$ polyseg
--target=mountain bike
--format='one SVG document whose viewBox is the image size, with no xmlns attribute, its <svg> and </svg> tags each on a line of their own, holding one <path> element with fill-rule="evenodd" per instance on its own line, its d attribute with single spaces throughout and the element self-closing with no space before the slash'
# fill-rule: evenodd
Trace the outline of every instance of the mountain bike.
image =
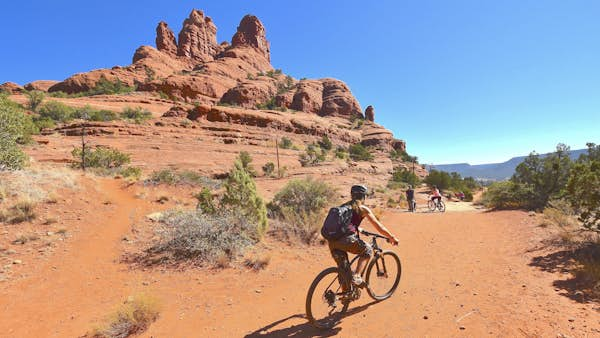
<svg viewBox="0 0 600 338">
<path fill-rule="evenodd" d="M 338 263 L 338 267 L 330 267 L 319 273 L 310 286 L 306 297 L 306 311 L 307 317 L 311 324 L 320 329 L 329 329 L 336 325 L 341 319 L 352 301 L 358 300 L 361 296 L 361 289 L 365 288 L 370 296 L 377 301 L 381 301 L 391 297 L 398 286 L 401 275 L 401 260 L 395 252 L 381 249 L 376 242 L 377 238 L 388 240 L 383 236 L 362 230 L 359 233 L 372 237 L 373 256 L 367 266 L 361 273 L 364 281 L 363 285 L 357 286 L 352 283 L 352 265 L 357 261 L 359 256 L 355 256 L 352 261 L 348 261 L 347 253 L 339 250 L 334 250 L 334 258 Z"/>
<path fill-rule="evenodd" d="M 438 199 L 435 201 L 434 201 L 430 198 L 429 197 L 428 206 L 429 210 L 433 212 L 434 211 L 437 209 L 441 212 L 444 212 L 445 210 L 445 206 L 444 202 L 440 199 Z"/>
</svg>

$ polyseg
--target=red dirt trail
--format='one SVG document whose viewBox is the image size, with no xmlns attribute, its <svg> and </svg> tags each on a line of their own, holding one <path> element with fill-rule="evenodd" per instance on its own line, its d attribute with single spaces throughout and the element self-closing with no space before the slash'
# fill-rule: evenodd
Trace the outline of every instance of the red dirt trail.
<svg viewBox="0 0 600 338">
<path fill-rule="evenodd" d="M 125 245 L 122 237 L 130 235 L 133 223 L 151 210 L 146 203 L 120 187 L 122 182 L 111 180 L 98 180 L 89 215 L 81 220 L 81 230 L 48 260 L 26 268 L 31 269 L 28 277 L 0 284 L 0 337 L 77 337 L 86 333 L 130 295 L 142 292 L 155 296 L 163 304 L 160 317 L 141 337 L 300 337 L 337 335 L 341 337 L 556 337 L 560 335 L 575 337 L 600 336 L 600 317 L 597 304 L 578 302 L 562 295 L 563 290 L 555 289 L 553 281 L 568 279 L 570 275 L 544 271 L 541 267 L 531 266 L 532 258 L 548 255 L 547 249 L 535 250 L 544 236 L 544 230 L 538 227 L 536 219 L 522 212 L 478 212 L 415 213 L 387 212 L 382 220 L 400 238 L 400 245 L 394 249 L 402 259 L 403 273 L 399 288 L 391 298 L 374 304 L 366 294 L 350 306 L 349 313 L 333 331 L 316 331 L 303 319 L 305 297 L 308 286 L 317 273 L 333 263 L 325 246 L 293 247 L 268 239 L 265 244 L 271 262 L 263 271 L 255 272 L 242 267 L 219 270 L 193 269 L 179 271 L 157 268 L 150 271 L 137 270 L 119 261 Z M 85 184 L 94 185 L 93 181 L 87 179 Z M 112 204 L 102 206 L 107 199 Z"/>
</svg>

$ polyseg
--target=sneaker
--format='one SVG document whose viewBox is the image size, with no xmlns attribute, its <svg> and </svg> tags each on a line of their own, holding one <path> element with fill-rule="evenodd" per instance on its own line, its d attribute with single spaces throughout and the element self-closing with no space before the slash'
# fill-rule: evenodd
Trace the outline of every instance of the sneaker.
<svg viewBox="0 0 600 338">
<path fill-rule="evenodd" d="M 359 274 L 354 274 L 352 278 L 352 283 L 357 286 L 359 286 L 363 285 L 364 282 L 362 278 Z"/>
</svg>

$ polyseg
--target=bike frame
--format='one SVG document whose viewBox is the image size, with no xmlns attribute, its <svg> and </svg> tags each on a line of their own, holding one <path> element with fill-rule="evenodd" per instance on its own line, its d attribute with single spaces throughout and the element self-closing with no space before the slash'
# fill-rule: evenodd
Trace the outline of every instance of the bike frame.
<svg viewBox="0 0 600 338">
<path fill-rule="evenodd" d="M 387 241 L 387 238 L 378 234 L 373 233 L 362 230 L 361 229 L 360 233 L 372 237 L 371 245 L 374 253 L 372 258 L 366 263 L 363 269 L 360 273 L 361 277 L 365 277 L 364 275 L 369 264 L 373 260 L 375 260 L 375 265 L 377 269 L 377 273 L 380 274 L 382 270 L 386 272 L 385 261 L 381 261 L 382 267 L 380 267 L 379 263 L 379 259 L 383 250 L 383 249 L 378 246 L 377 242 L 377 238 L 386 239 Z M 352 265 L 358 260 L 360 256 L 356 255 L 349 262 L 348 267 L 348 271 L 345 271 L 346 277 L 351 279 L 352 273 Z M 352 291 L 356 286 L 349 282 L 350 286 L 350 291 Z"/>
</svg>

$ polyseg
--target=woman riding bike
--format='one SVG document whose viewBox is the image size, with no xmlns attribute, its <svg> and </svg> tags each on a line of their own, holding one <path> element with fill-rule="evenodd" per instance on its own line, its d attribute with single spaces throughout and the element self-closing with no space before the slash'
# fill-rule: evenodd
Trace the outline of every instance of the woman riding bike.
<svg viewBox="0 0 600 338">
<path fill-rule="evenodd" d="M 442 197 L 436 185 L 433 185 L 431 192 L 432 193 L 431 198 L 432 201 L 436 202 L 437 199 L 437 202 L 440 202 Z"/>
<path fill-rule="evenodd" d="M 336 259 L 335 250 L 339 250 L 345 253 L 347 258 L 347 251 L 360 257 L 357 264 L 356 270 L 353 272 L 352 283 L 358 286 L 363 284 L 361 272 L 373 254 L 373 251 L 370 245 L 359 238 L 358 233 L 360 224 L 364 218 L 367 218 L 377 231 L 388 238 L 389 242 L 393 245 L 398 245 L 398 239 L 378 220 L 370 209 L 364 204 L 368 190 L 364 185 L 355 185 L 351 187 L 351 200 L 343 205 L 351 205 L 352 209 L 352 219 L 349 227 L 351 231 L 349 234 L 339 239 L 329 241 L 329 247 L 333 257 Z"/>
</svg>

